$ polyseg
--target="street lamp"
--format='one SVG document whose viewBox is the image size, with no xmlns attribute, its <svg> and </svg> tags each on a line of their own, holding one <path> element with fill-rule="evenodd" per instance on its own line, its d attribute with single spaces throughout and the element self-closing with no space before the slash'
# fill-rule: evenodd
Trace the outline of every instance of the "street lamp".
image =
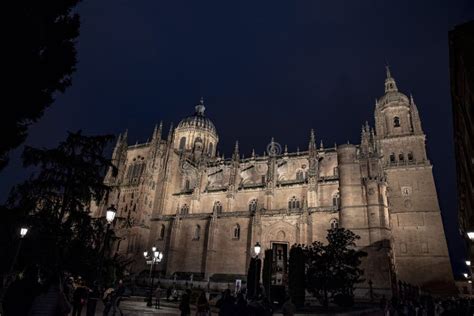
<svg viewBox="0 0 474 316">
<path fill-rule="evenodd" d="M 161 261 L 163 257 L 163 253 L 157 250 L 157 249 L 154 245 L 152 248 L 152 254 L 150 257 L 148 251 L 144 251 L 143 253 L 145 260 L 149 260 L 151 261 L 150 272 L 149 276 L 151 280 L 151 284 L 149 296 L 147 303 L 147 306 L 150 307 L 153 305 L 152 303 L 152 299 L 154 284 L 155 264 L 161 262 Z"/>
<path fill-rule="evenodd" d="M 117 210 L 115 208 L 113 204 L 106 210 L 106 219 L 109 226 L 113 221 L 116 215 Z"/>
<path fill-rule="evenodd" d="M 28 228 L 24 227 L 23 226 L 20 230 L 20 238 L 24 238 L 28 232 Z"/>
<path fill-rule="evenodd" d="M 254 247 L 254 251 L 256 255 L 256 257 L 258 257 L 261 250 L 261 246 L 260 246 L 259 242 L 257 242 Z"/>
<path fill-rule="evenodd" d="M 102 250 L 98 267 L 98 275 L 99 283 L 98 281 L 100 288 L 102 285 L 102 270 L 103 262 L 108 241 L 110 227 L 114 220 L 116 215 L 117 211 L 114 205 L 113 204 L 107 208 L 105 216 L 107 223 L 106 230 L 104 238 L 104 244 Z"/>
<path fill-rule="evenodd" d="M 259 265 L 260 260 L 258 257 L 261 251 L 261 246 L 259 242 L 255 242 L 257 243 L 254 245 L 255 261 L 255 275 L 254 294 L 255 298 L 258 294 L 258 291 L 260 271 L 260 263 Z"/>
<path fill-rule="evenodd" d="M 467 234 L 468 238 L 472 241 L 474 241 L 474 231 L 468 231 Z"/>
<path fill-rule="evenodd" d="M 470 260 L 466 260 L 465 262 L 467 266 L 471 266 L 471 261 Z"/>
<path fill-rule="evenodd" d="M 27 235 L 28 231 L 28 228 L 24 226 L 20 228 L 20 239 L 17 247 L 16 252 L 11 265 L 10 270 L 10 275 L 13 271 L 21 248 L 23 238 Z"/>
<path fill-rule="evenodd" d="M 463 275 L 467 280 L 468 276 L 468 273 L 463 273 Z"/>
</svg>

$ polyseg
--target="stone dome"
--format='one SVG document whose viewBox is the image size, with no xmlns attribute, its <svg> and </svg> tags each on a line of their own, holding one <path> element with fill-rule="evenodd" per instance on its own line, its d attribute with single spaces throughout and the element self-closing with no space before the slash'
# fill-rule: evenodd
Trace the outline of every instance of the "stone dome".
<svg viewBox="0 0 474 316">
<path fill-rule="evenodd" d="M 193 128 L 197 129 L 206 130 L 217 134 L 215 126 L 209 118 L 204 115 L 205 107 L 203 103 L 203 99 L 201 99 L 200 104 L 196 105 L 194 115 L 186 117 L 179 122 L 177 129 L 182 129 Z"/>
<path fill-rule="evenodd" d="M 408 105 L 409 103 L 409 98 L 404 94 L 398 91 L 388 91 L 390 92 L 386 92 L 378 101 L 378 105 L 379 103 L 380 107 L 384 107 L 389 104 L 395 102 L 396 102 Z"/>
</svg>

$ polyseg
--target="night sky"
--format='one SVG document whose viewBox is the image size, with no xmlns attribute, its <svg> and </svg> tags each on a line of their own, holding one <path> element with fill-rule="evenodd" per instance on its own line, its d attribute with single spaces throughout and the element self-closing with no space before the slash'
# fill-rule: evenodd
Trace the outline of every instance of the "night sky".
<svg viewBox="0 0 474 316">
<path fill-rule="evenodd" d="M 272 136 L 281 144 L 287 144 L 290 151 L 307 148 L 310 128 L 315 128 L 318 145 L 321 138 L 327 146 L 348 142 L 359 143 L 361 124 L 367 120 L 373 125 L 374 100 L 384 93 L 385 63 L 389 64 L 400 90 L 406 94 L 413 93 L 428 141 L 428 156 L 432 162 L 453 266 L 456 273 L 464 272 L 464 251 L 457 229 L 457 207 L 449 75 L 448 31 L 456 25 L 474 18 L 474 0 L 420 1 L 290 1 L 194 1 L 84 0 L 78 8 L 82 23 L 78 46 L 78 63 L 72 86 L 64 94 L 58 95 L 56 101 L 39 122 L 31 127 L 27 145 L 53 147 L 66 136 L 66 132 L 81 129 L 88 134 L 118 133 L 129 128 L 129 143 L 145 142 L 151 135 L 155 123 L 163 119 L 166 133 L 170 122 L 178 123 L 180 119 L 194 112 L 194 106 L 203 95 L 207 113 L 217 127 L 220 139 L 218 149 L 229 158 L 235 141 L 239 140 L 241 152 L 248 156 L 253 148 L 261 155 Z M 19 159 L 22 147 L 12 153 L 10 165 L 0 174 L 0 200 L 5 199 L 12 185 L 24 179 L 30 171 L 22 169 Z"/>
</svg>

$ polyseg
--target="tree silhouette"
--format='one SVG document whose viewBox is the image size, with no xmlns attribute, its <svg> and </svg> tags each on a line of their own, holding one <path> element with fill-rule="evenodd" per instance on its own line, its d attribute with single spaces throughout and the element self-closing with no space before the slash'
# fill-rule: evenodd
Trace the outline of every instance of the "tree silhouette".
<svg viewBox="0 0 474 316">
<path fill-rule="evenodd" d="M 85 136 L 78 132 L 69 134 L 66 140 L 56 148 L 50 149 L 38 149 L 26 147 L 23 156 L 24 165 L 36 167 L 37 172 L 31 178 L 13 189 L 7 205 L 10 209 L 16 211 L 16 217 L 23 217 L 22 221 L 28 221 L 31 227 L 25 246 L 25 261 L 49 268 L 53 267 L 70 271 L 92 278 L 97 268 L 100 249 L 103 243 L 105 231 L 105 219 L 95 219 L 90 216 L 90 207 L 94 201 L 103 201 L 109 189 L 102 181 L 106 172 L 111 168 L 116 171 L 110 160 L 104 157 L 104 148 L 113 137 L 107 136 Z M 116 237 L 112 235 L 109 241 Z"/>
<path fill-rule="evenodd" d="M 263 267 L 262 272 L 262 277 L 263 287 L 265 291 L 266 296 L 270 298 L 271 298 L 271 285 L 272 269 L 273 253 L 272 249 L 266 249 L 264 253 Z"/>
<path fill-rule="evenodd" d="M 354 284 L 362 281 L 363 270 L 359 268 L 361 262 L 361 258 L 367 255 L 365 252 L 355 249 L 355 241 L 360 238 L 352 232 L 343 228 L 333 228 L 328 231 L 327 237 L 328 243 L 315 242 L 310 246 L 305 249 L 307 270 L 306 277 L 306 282 L 308 290 L 316 296 L 326 308 L 329 303 L 329 296 L 336 298 L 337 303 L 344 305 L 351 305 L 353 301 L 353 290 Z"/>
<path fill-rule="evenodd" d="M 0 171 L 8 164 L 8 155 L 9 151 L 19 146 L 27 138 L 27 131 L 30 124 L 37 121 L 43 114 L 45 109 L 51 105 L 54 100 L 54 93 L 63 92 L 71 83 L 71 75 L 75 71 L 76 59 L 75 41 L 79 34 L 79 27 L 80 23 L 78 13 L 71 13 L 80 0 L 52 0 L 47 2 L 35 1 L 7 1 L 3 10 L 9 13 L 3 15 L 4 24 L 9 28 L 3 39 L 6 66 L 2 67 L 4 82 L 2 91 L 4 99 L 9 101 L 4 103 L 0 117 Z"/>
<path fill-rule="evenodd" d="M 305 255 L 303 249 L 300 245 L 293 245 L 290 250 L 289 259 L 289 293 L 291 298 L 294 304 L 300 307 L 304 305 L 305 297 Z"/>
</svg>

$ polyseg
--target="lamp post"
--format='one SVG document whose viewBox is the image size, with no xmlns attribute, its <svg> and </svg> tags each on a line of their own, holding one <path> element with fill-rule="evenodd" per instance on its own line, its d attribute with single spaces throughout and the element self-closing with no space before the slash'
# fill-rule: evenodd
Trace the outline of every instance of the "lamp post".
<svg viewBox="0 0 474 316">
<path fill-rule="evenodd" d="M 147 306 L 150 307 L 153 305 L 152 301 L 154 284 L 155 264 L 161 262 L 161 261 L 163 257 L 163 253 L 159 251 L 156 250 L 158 249 L 154 246 L 153 245 L 151 255 L 149 255 L 148 251 L 144 251 L 143 255 L 144 255 L 145 260 L 150 260 L 151 262 L 149 277 L 151 280 L 150 285 L 151 283 L 150 289 L 149 298 L 148 296 Z"/>
<path fill-rule="evenodd" d="M 112 204 L 106 211 L 106 216 L 105 216 L 107 223 L 106 230 L 104 238 L 104 243 L 100 257 L 99 265 L 98 267 L 98 271 L 99 287 L 102 288 L 102 270 L 105 253 L 106 248 L 107 246 L 110 228 L 110 227 L 114 220 L 116 215 L 117 211 L 114 205 Z"/>
<path fill-rule="evenodd" d="M 260 271 L 259 262 L 259 255 L 261 251 L 261 246 L 259 242 L 256 242 L 255 246 L 254 244 L 255 260 L 255 277 L 254 292 L 255 298 L 258 294 L 258 290 L 259 280 Z"/>
<path fill-rule="evenodd" d="M 28 231 L 28 229 L 25 225 L 20 228 L 19 236 L 20 234 L 20 239 L 18 245 L 16 249 L 15 255 L 11 264 L 6 282 L 2 285 L 3 291 L 1 291 L 0 296 L 0 314 L 4 313 L 3 312 L 2 305 L 3 307 L 3 301 L 5 293 L 5 290 L 9 287 L 10 283 L 10 277 L 13 272 L 20 251 L 23 238 L 27 235 Z"/>
<path fill-rule="evenodd" d="M 12 262 L 9 272 L 10 275 L 13 271 L 18 257 L 21 247 L 23 238 L 27 235 L 28 231 L 28 227 L 24 226 L 20 228 L 20 233 L 19 231 L 20 237 L 20 239 Z"/>
</svg>

